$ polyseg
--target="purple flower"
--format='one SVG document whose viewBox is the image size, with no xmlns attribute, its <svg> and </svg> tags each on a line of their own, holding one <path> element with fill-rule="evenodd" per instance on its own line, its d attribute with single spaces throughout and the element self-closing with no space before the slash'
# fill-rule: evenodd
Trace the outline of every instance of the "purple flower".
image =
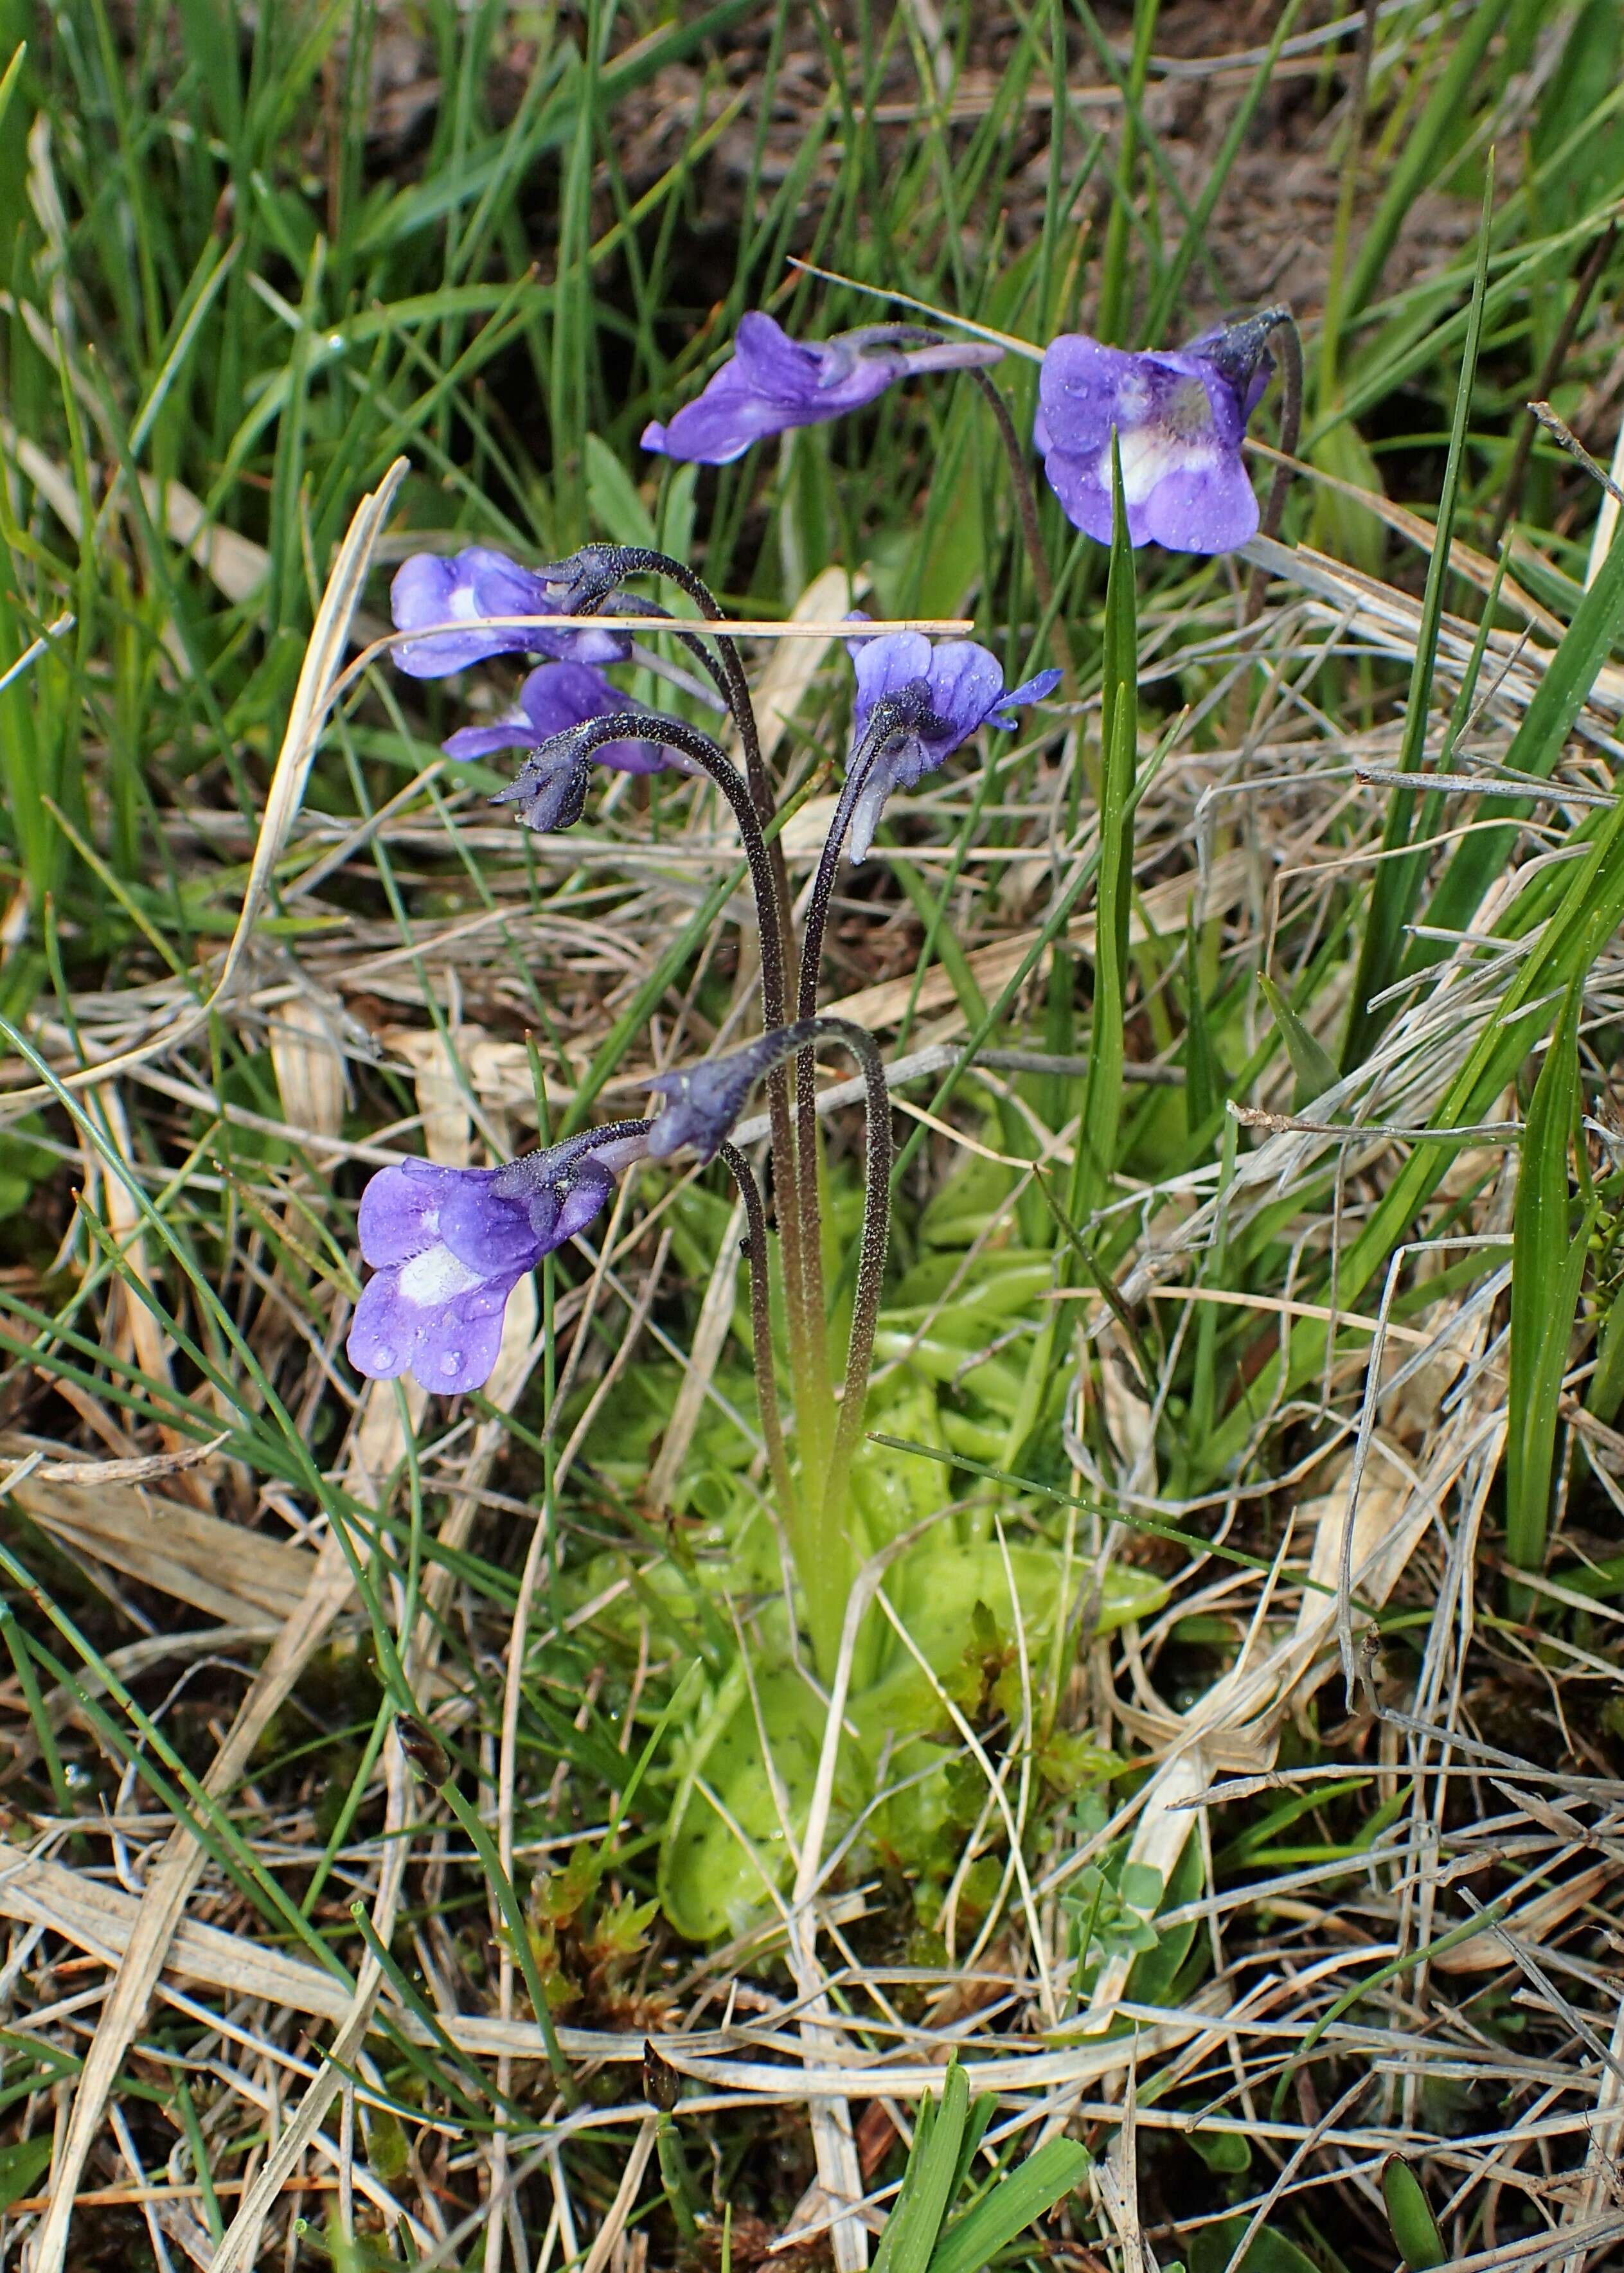
<svg viewBox="0 0 1624 2273">
<path fill-rule="evenodd" d="M 823 1027 L 818 1020 L 807 1019 L 773 1029 L 724 1057 L 703 1061 L 695 1067 L 651 1077 L 648 1086 L 671 1099 L 649 1127 L 647 1144 L 650 1157 L 664 1159 L 681 1149 L 693 1149 L 703 1161 L 712 1159 L 741 1114 L 756 1082 L 802 1046 L 814 1042 Z"/>
<path fill-rule="evenodd" d="M 656 742 L 628 739 L 600 743 L 583 757 L 571 737 L 573 729 L 596 718 L 646 709 L 620 692 L 597 667 L 570 663 L 540 665 L 523 683 L 515 715 L 494 727 L 460 729 L 442 745 L 448 755 L 462 759 L 478 758 L 506 748 L 522 747 L 530 752 L 515 781 L 491 802 L 516 804 L 524 825 L 543 832 L 570 827 L 579 818 L 590 782 L 590 762 L 595 760 L 620 771 L 648 773 L 667 769 L 687 772 L 696 769 L 681 754 Z"/>
<path fill-rule="evenodd" d="M 534 749 L 589 719 L 645 708 L 620 692 L 595 665 L 563 661 L 544 664 L 525 678 L 515 710 L 508 719 L 492 726 L 463 728 L 451 735 L 442 746 L 447 755 L 462 760 L 477 759 L 509 748 Z M 617 741 L 600 746 L 591 754 L 598 761 L 620 771 L 647 773 L 683 765 L 679 754 L 647 741 Z"/>
<path fill-rule="evenodd" d="M 411 556 L 398 569 L 391 589 L 392 618 L 397 629 L 465 622 L 469 629 L 438 633 L 404 643 L 394 652 L 397 667 L 419 679 L 445 676 L 490 656 L 508 653 L 538 653 L 586 664 L 619 661 L 630 652 L 629 636 L 611 631 L 572 630 L 550 633 L 542 628 L 492 625 L 489 618 L 572 613 L 572 584 L 564 564 L 553 571 L 529 572 L 492 548 L 472 547 L 449 557 L 426 553 Z"/>
<path fill-rule="evenodd" d="M 1000 360 L 1000 349 L 975 340 L 935 341 L 906 349 L 898 342 L 929 337 L 912 326 L 874 326 L 850 331 L 824 342 L 792 341 L 771 317 L 754 311 L 741 318 L 732 357 L 716 372 L 697 399 L 677 412 L 668 425 L 650 422 L 642 438 L 644 448 L 678 459 L 719 465 L 739 458 L 753 442 L 795 427 L 823 423 L 870 404 L 898 379 L 911 372 L 981 367 Z"/>
<path fill-rule="evenodd" d="M 481 1386 L 496 1363 L 507 1300 L 520 1279 L 544 1256 L 578 1234 L 602 1207 L 613 1188 L 615 1172 L 646 1151 L 646 1122 L 613 1123 L 494 1169 L 453 1169 L 415 1159 L 391 1165 L 372 1178 L 362 1197 L 358 1219 L 362 1257 L 374 1268 L 353 1317 L 346 1347 L 357 1370 L 372 1378 L 390 1378 L 410 1369 L 425 1390 L 448 1394 Z"/>
<path fill-rule="evenodd" d="M 1153 540 L 1172 549 L 1207 554 L 1233 550 L 1256 534 L 1260 513 L 1241 456 L 1246 424 L 1271 375 L 1265 341 L 1282 313 L 1274 309 L 1246 322 L 1203 334 L 1181 350 L 1140 354 L 1107 347 L 1082 334 L 1062 335 L 1049 345 L 1041 365 L 1036 440 L 1050 484 L 1072 522 L 1098 541 L 1109 543 L 1112 532 L 1111 437 L 1117 436 L 1129 536 L 1135 547 Z"/>
<path fill-rule="evenodd" d="M 873 757 L 857 799 L 851 828 L 850 857 L 854 864 L 867 858 L 884 802 L 894 789 L 911 785 L 940 765 L 985 723 L 1012 730 L 1018 706 L 1047 697 L 1063 675 L 1052 668 L 1007 691 L 996 657 L 977 643 L 954 640 L 933 643 L 921 632 L 898 632 L 848 641 L 855 665 L 854 750 L 860 750 L 869 730 L 876 707 L 883 702 L 895 723 Z"/>
</svg>

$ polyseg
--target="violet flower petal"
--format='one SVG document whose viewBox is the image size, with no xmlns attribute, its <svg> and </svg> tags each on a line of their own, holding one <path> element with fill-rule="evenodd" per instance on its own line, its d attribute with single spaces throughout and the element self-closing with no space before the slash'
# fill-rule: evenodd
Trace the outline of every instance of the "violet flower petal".
<svg viewBox="0 0 1624 2273">
<path fill-rule="evenodd" d="M 1141 355 L 1107 347 L 1083 335 L 1065 335 L 1050 343 L 1040 379 L 1040 437 L 1048 479 L 1072 522 L 1098 541 L 1109 542 L 1112 529 L 1111 437 L 1117 439 L 1129 539 L 1135 546 L 1153 539 L 1183 550 L 1207 553 L 1231 550 L 1255 532 L 1259 517 L 1240 453 L 1246 419 L 1267 379 L 1262 345 L 1267 327 L 1260 319 L 1211 333 L 1184 349 Z"/>
<path fill-rule="evenodd" d="M 923 698 L 924 710 L 914 728 L 895 733 L 870 764 L 853 811 L 848 854 L 854 866 L 867 858 L 886 800 L 896 788 L 910 786 L 942 764 L 985 723 L 1013 729 L 1019 705 L 1044 698 L 1060 681 L 1059 671 L 1046 671 L 1007 692 L 996 657 L 972 641 L 944 641 L 933 645 L 922 633 L 899 633 L 848 639 L 857 679 L 853 741 L 861 744 L 877 703 L 911 691 Z"/>
<path fill-rule="evenodd" d="M 361 1197 L 357 1224 L 362 1256 L 368 1264 L 380 1267 L 404 1263 L 432 1243 L 437 1235 L 438 1212 L 454 1172 L 421 1160 L 405 1160 L 389 1165 L 371 1178 Z"/>
<path fill-rule="evenodd" d="M 1164 479 L 1144 502 L 1143 514 L 1147 533 L 1153 540 L 1170 549 L 1208 554 L 1231 551 L 1248 542 L 1258 531 L 1261 516 L 1257 498 L 1244 467 L 1238 461 L 1222 461 L 1205 470 Z"/>
<path fill-rule="evenodd" d="M 485 1279 L 529 1268 L 540 1256 L 527 1212 L 492 1191 L 492 1171 L 464 1171 L 440 1204 L 438 1224 L 438 1239 L 456 1261 Z"/>
<path fill-rule="evenodd" d="M 696 399 L 676 412 L 668 423 L 650 422 L 643 436 L 643 447 L 677 459 L 718 464 L 736 460 L 755 442 L 795 427 L 821 424 L 867 407 L 906 373 L 981 366 L 998 359 L 1000 349 L 983 341 L 942 341 L 910 350 L 894 343 L 895 326 L 868 326 L 819 343 L 793 341 L 770 315 L 752 311 L 740 319 L 733 356 L 719 368 Z"/>
<path fill-rule="evenodd" d="M 427 634 L 395 649 L 395 665 L 409 675 L 424 678 L 441 677 L 503 653 L 542 653 L 586 663 L 622 660 L 631 649 L 628 634 L 605 630 L 581 629 L 550 632 L 541 626 L 497 625 L 490 618 L 568 613 L 568 589 L 525 569 L 490 547 L 470 547 L 455 555 L 415 554 L 401 565 L 391 587 L 392 616 L 398 630 L 445 623 L 466 624 L 467 629 Z"/>
<path fill-rule="evenodd" d="M 390 1378 L 410 1369 L 425 1389 L 448 1394 L 479 1386 L 490 1375 L 500 1347 L 504 1310 L 512 1289 L 541 1257 L 575 1235 L 602 1207 L 614 1188 L 614 1170 L 646 1151 L 643 1124 L 621 1121 L 595 1136 L 592 1131 L 498 1169 L 454 1169 L 416 1159 L 393 1164 L 372 1178 L 361 1202 L 365 1259 L 382 1262 L 359 1296 L 346 1346 L 357 1370 L 372 1378 Z"/>
<path fill-rule="evenodd" d="M 521 689 L 516 711 L 508 720 L 488 727 L 459 729 L 441 745 L 448 755 L 462 761 L 479 759 L 510 747 L 532 748 L 592 718 L 644 708 L 613 686 L 598 668 L 576 662 L 562 661 L 542 664 L 527 677 Z M 674 765 L 676 755 L 650 742 L 627 740 L 602 745 L 590 754 L 593 761 L 621 772 L 653 773 Z"/>
<path fill-rule="evenodd" d="M 928 680 L 933 649 L 927 635 L 918 632 L 901 632 L 847 639 L 848 651 L 852 654 L 856 681 L 854 724 L 860 735 L 870 712 L 882 699 L 899 694 L 905 686 Z"/>
<path fill-rule="evenodd" d="M 411 1359 L 411 1370 L 424 1389 L 448 1396 L 480 1387 L 490 1377 L 499 1354 L 507 1302 L 523 1272 L 503 1279 L 485 1281 L 425 1314 L 419 1325 Z"/>
<path fill-rule="evenodd" d="M 379 1269 L 364 1287 L 352 1317 L 346 1344 L 348 1357 L 359 1373 L 372 1379 L 395 1378 L 409 1368 L 415 1346 L 417 1318 L 409 1315 L 398 1292 L 399 1267 Z"/>
</svg>

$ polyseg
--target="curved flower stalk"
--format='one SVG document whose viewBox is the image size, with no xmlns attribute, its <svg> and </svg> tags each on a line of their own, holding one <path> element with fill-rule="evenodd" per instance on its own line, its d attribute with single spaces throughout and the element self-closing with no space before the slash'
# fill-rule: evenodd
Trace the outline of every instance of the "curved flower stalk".
<svg viewBox="0 0 1624 2273">
<path fill-rule="evenodd" d="M 516 778 L 492 801 L 515 804 L 524 824 L 542 832 L 567 828 L 579 819 L 590 785 L 591 759 L 628 746 L 657 750 L 687 770 L 704 772 L 716 782 L 733 809 L 748 862 L 757 911 L 763 1025 L 770 1033 L 784 1027 L 790 984 L 787 881 L 775 838 L 769 845 L 751 790 L 725 754 L 709 737 L 686 722 L 636 708 L 592 716 L 532 746 Z M 808 1430 L 816 1438 L 816 1409 L 824 1396 L 820 1281 L 808 1279 L 802 1228 L 808 1214 L 801 1159 L 794 1148 L 787 1084 L 779 1056 L 769 1069 L 775 1188 L 781 1203 L 786 1302 L 795 1371 L 806 1386 Z M 816 1156 L 808 1155 L 809 1174 L 816 1174 Z M 620 738 L 640 733 L 640 740 L 629 744 Z"/>
<path fill-rule="evenodd" d="M 572 730 L 608 716 L 620 720 L 658 716 L 626 696 L 595 666 L 561 662 L 542 665 L 524 680 L 514 714 L 492 726 L 459 729 L 441 745 L 447 754 L 460 760 L 479 759 L 515 746 L 530 752 L 521 778 L 526 784 L 500 792 L 493 802 L 522 801 L 524 824 L 543 832 L 566 829 L 580 819 L 590 779 L 590 769 L 572 739 Z M 650 774 L 668 769 L 688 772 L 699 770 L 690 759 L 654 739 L 628 739 L 597 741 L 588 755 L 610 769 Z M 555 762 L 545 762 L 543 752 L 556 753 Z"/>
<path fill-rule="evenodd" d="M 867 859 L 885 801 L 895 789 L 912 785 L 943 764 L 986 724 L 1013 731 L 1019 707 L 1046 699 L 1061 682 L 1062 671 L 1051 667 L 1010 689 L 991 651 L 970 641 L 931 641 L 921 633 L 900 632 L 849 638 L 856 679 L 853 742 L 843 784 L 808 901 L 797 1013 L 805 1017 L 815 1005 L 824 932 L 838 863 L 849 836 L 853 862 Z"/>
<path fill-rule="evenodd" d="M 1135 353 L 1106 346 L 1083 334 L 1064 334 L 1051 342 L 1043 358 L 1034 439 L 1051 487 L 1074 525 L 1107 544 L 1112 534 L 1111 439 L 1117 439 L 1130 540 L 1136 547 L 1152 540 L 1172 549 L 1207 554 L 1230 551 L 1247 542 L 1259 529 L 1260 514 L 1241 452 L 1247 424 L 1274 367 L 1267 348 L 1273 334 L 1289 334 L 1288 367 L 1297 378 L 1289 393 L 1286 450 L 1294 450 L 1300 400 L 1300 356 L 1289 309 L 1276 305 L 1241 323 L 1206 332 L 1178 350 Z"/>
<path fill-rule="evenodd" d="M 441 746 L 448 755 L 465 760 L 480 758 L 510 748 L 537 749 L 575 727 L 609 715 L 644 714 L 647 707 L 625 695 L 597 666 L 562 661 L 542 664 L 523 681 L 514 712 L 503 722 L 457 730 Z M 691 761 L 654 742 L 639 739 L 614 741 L 598 746 L 594 752 L 597 761 L 615 770 L 650 774 L 673 766 L 682 771 L 695 771 Z"/>
<path fill-rule="evenodd" d="M 710 668 L 739 733 L 757 830 L 748 829 L 726 777 L 715 770 L 715 761 L 727 762 L 714 744 L 701 737 L 710 755 L 699 761 L 719 782 L 739 817 L 751 867 L 764 940 L 769 904 L 778 909 L 777 974 L 770 966 L 771 949 L 763 949 L 763 1024 L 770 1028 L 783 1022 L 798 963 L 790 920 L 791 897 L 780 839 L 760 836 L 776 814 L 776 794 L 764 762 L 754 708 L 737 644 L 726 634 L 713 633 L 714 657 L 699 634 L 685 630 L 677 635 Z M 816 1174 L 816 1159 L 801 1164 L 794 1148 L 786 1074 L 779 1064 L 769 1076 L 774 1186 L 778 1199 L 793 1367 L 806 1388 L 808 1431 L 816 1436 L 818 1411 L 828 1400 L 818 1266 L 806 1253 L 801 1226 L 816 1200 L 807 1201 L 803 1188 Z M 650 548 L 589 545 L 547 572 L 567 595 L 571 613 L 590 613 L 601 607 L 630 575 L 655 574 L 674 581 L 713 624 L 725 614 L 710 589 L 686 564 Z M 555 810 L 576 817 L 586 783 L 576 774 L 559 788 Z M 760 864 L 763 858 L 771 889 L 769 894 Z"/>
<path fill-rule="evenodd" d="M 711 623 L 722 620 L 726 612 L 708 586 L 684 563 L 647 546 L 588 545 L 549 571 L 569 595 L 569 613 L 590 614 L 603 606 L 628 576 L 656 574 L 677 583 Z M 716 650 L 713 657 L 697 633 L 679 634 L 687 646 L 706 664 L 728 707 L 744 751 L 747 776 L 760 819 L 764 822 L 773 815 L 775 799 L 763 761 L 753 703 L 736 642 L 725 634 L 709 634 Z"/>
<path fill-rule="evenodd" d="M 849 639 L 856 675 L 853 750 L 806 906 L 796 1016 L 808 1019 L 816 1010 L 823 947 L 839 860 L 849 833 L 854 862 L 866 859 L 884 801 L 894 788 L 911 785 L 942 764 L 986 723 L 1013 730 L 1016 707 L 1049 695 L 1063 676 L 1053 667 L 1007 691 L 997 659 L 974 641 L 929 640 L 921 633 L 895 633 Z M 797 1159 L 812 1165 L 801 1176 L 801 1246 L 809 1281 L 808 1302 L 821 1310 L 823 1302 L 816 1177 L 816 1131 L 812 1059 L 801 1057 L 795 1079 Z"/>
<path fill-rule="evenodd" d="M 395 649 L 395 666 L 411 676 L 427 679 L 455 673 L 482 660 L 508 653 L 535 653 L 588 664 L 623 660 L 630 652 L 630 638 L 624 633 L 583 629 L 549 631 L 544 624 L 517 626 L 489 619 L 583 613 L 571 604 L 570 582 L 555 569 L 528 571 L 492 548 L 471 547 L 449 557 L 428 553 L 410 556 L 396 573 L 390 592 L 393 621 L 400 631 L 456 624 L 467 628 L 429 632 Z"/>
<path fill-rule="evenodd" d="M 665 753 L 686 771 L 706 773 L 722 789 L 739 824 L 755 888 L 762 954 L 762 981 L 764 1022 L 771 1028 L 783 1025 L 787 997 L 781 944 L 785 927 L 777 877 L 747 784 L 721 749 L 701 731 L 681 720 L 628 706 L 588 717 L 532 746 L 514 783 L 491 798 L 493 804 L 515 804 L 524 824 L 541 832 L 569 827 L 580 816 L 590 776 L 590 761 L 608 750 L 633 748 Z"/>
<path fill-rule="evenodd" d="M 878 325 L 856 328 L 820 342 L 795 341 L 771 316 L 754 311 L 740 319 L 733 356 L 721 365 L 695 400 L 678 411 L 667 424 L 651 421 L 642 436 L 643 448 L 679 460 L 718 465 L 738 459 L 754 442 L 800 427 L 825 423 L 869 405 L 903 377 L 924 372 L 984 368 L 1001 360 L 1002 349 L 985 341 L 945 339 L 909 325 Z"/>
<path fill-rule="evenodd" d="M 481 1386 L 496 1365 L 507 1301 L 518 1282 L 544 1257 L 578 1234 L 605 1204 L 620 1169 L 647 1153 L 650 1123 L 641 1120 L 617 1122 L 492 1169 L 456 1169 L 418 1159 L 406 1159 L 379 1171 L 362 1195 L 358 1224 L 363 1259 L 374 1267 L 352 1319 L 346 1348 L 358 1372 L 376 1380 L 410 1372 L 425 1390 L 450 1395 Z"/>
</svg>

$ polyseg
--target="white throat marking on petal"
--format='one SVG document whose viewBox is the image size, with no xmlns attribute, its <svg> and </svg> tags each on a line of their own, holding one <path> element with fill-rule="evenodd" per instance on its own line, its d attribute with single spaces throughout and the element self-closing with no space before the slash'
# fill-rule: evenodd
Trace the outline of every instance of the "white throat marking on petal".
<svg viewBox="0 0 1624 2273">
<path fill-rule="evenodd" d="M 417 1307 L 435 1308 L 485 1283 L 483 1276 L 458 1259 L 445 1244 L 436 1244 L 410 1259 L 402 1269 L 399 1282 L 400 1295 Z"/>
<path fill-rule="evenodd" d="M 1170 473 L 1203 473 L 1218 462 L 1219 453 L 1214 442 L 1171 434 L 1158 427 L 1146 426 L 1132 431 L 1117 431 L 1125 503 L 1132 506 L 1143 502 Z M 1100 456 L 1097 478 L 1109 493 L 1111 482 L 1111 452 L 1109 443 Z"/>
</svg>

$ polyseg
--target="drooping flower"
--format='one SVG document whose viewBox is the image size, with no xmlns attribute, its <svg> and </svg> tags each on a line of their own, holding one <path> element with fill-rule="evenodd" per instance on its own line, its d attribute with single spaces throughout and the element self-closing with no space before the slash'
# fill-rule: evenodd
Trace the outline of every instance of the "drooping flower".
<svg viewBox="0 0 1624 2273">
<path fill-rule="evenodd" d="M 488 1378 L 499 1354 L 505 1304 L 518 1281 L 537 1262 L 581 1232 L 607 1201 L 619 1170 L 646 1152 L 647 1122 L 613 1123 L 493 1169 L 455 1169 L 414 1159 L 390 1165 L 372 1177 L 362 1197 L 358 1223 L 362 1256 L 374 1268 L 357 1306 L 346 1345 L 351 1362 L 365 1377 L 387 1379 L 410 1370 L 425 1389 L 447 1395 L 478 1387 Z"/>
<path fill-rule="evenodd" d="M 816 1040 L 825 1022 L 806 1018 L 771 1031 L 722 1057 L 703 1061 L 693 1067 L 650 1077 L 649 1087 L 670 1099 L 650 1124 L 647 1140 L 650 1157 L 665 1159 L 679 1150 L 692 1149 L 703 1162 L 712 1159 L 741 1115 L 755 1084 L 789 1056 Z"/>
<path fill-rule="evenodd" d="M 921 632 L 898 632 L 849 640 L 856 676 L 853 753 L 860 751 L 883 701 L 896 724 L 871 761 L 853 812 L 848 847 L 853 864 L 866 859 L 885 801 L 894 789 L 911 785 L 938 767 L 985 723 L 1012 730 L 1018 707 L 1049 695 L 1063 674 L 1049 669 L 1006 691 L 1001 668 L 990 652 L 974 642 L 958 640 L 933 642 Z"/>
<path fill-rule="evenodd" d="M 450 557 L 427 553 L 410 556 L 397 571 L 391 588 L 392 617 L 397 630 L 464 623 L 469 628 L 436 632 L 404 643 L 394 650 L 396 666 L 413 677 L 442 677 L 495 655 L 536 653 L 586 664 L 619 661 L 630 653 L 630 636 L 621 632 L 580 628 L 551 633 L 540 625 L 522 626 L 492 623 L 490 619 L 575 613 L 570 562 L 532 573 L 492 548 L 472 547 Z"/>
<path fill-rule="evenodd" d="M 1273 308 L 1243 323 L 1203 334 L 1179 350 L 1139 353 L 1107 347 L 1083 334 L 1065 334 L 1052 341 L 1042 360 L 1035 440 L 1050 484 L 1072 522 L 1098 541 L 1109 543 L 1112 532 L 1111 435 L 1117 437 L 1129 536 L 1135 547 L 1151 540 L 1175 550 L 1210 554 L 1235 549 L 1257 533 L 1260 512 L 1241 455 L 1247 422 L 1272 372 L 1266 340 L 1286 311 Z"/>
<path fill-rule="evenodd" d="M 542 832 L 570 827 L 580 816 L 590 784 L 592 761 L 623 772 L 693 771 L 692 761 L 658 742 L 628 739 L 598 744 L 583 757 L 571 730 L 596 718 L 644 712 L 646 708 L 621 693 L 594 666 L 557 662 L 538 667 L 523 684 L 515 714 L 495 726 L 459 729 L 442 745 L 448 755 L 463 759 L 482 757 L 501 749 L 520 747 L 530 753 L 514 782 L 492 797 L 492 803 L 516 805 L 524 825 Z"/>
<path fill-rule="evenodd" d="M 680 460 L 721 465 L 740 457 L 753 442 L 795 427 L 820 424 L 868 406 L 900 378 L 910 373 L 982 367 L 1000 360 L 1002 350 L 987 341 L 931 340 L 914 326 L 872 326 L 852 330 L 819 343 L 792 341 L 772 317 L 754 311 L 741 318 L 732 357 L 718 369 L 696 400 L 679 410 L 667 424 L 651 421 L 642 437 L 644 448 Z M 904 345 L 925 338 L 926 345 Z"/>
<path fill-rule="evenodd" d="M 509 748 L 534 748 L 586 720 L 646 708 L 617 688 L 595 665 L 563 661 L 543 664 L 527 676 L 520 689 L 515 710 L 508 718 L 488 726 L 461 728 L 441 745 L 447 754 L 462 759 L 477 759 Z M 646 741 L 616 741 L 601 746 L 594 754 L 598 761 L 620 771 L 656 772 L 674 761 L 674 754 Z"/>
</svg>

